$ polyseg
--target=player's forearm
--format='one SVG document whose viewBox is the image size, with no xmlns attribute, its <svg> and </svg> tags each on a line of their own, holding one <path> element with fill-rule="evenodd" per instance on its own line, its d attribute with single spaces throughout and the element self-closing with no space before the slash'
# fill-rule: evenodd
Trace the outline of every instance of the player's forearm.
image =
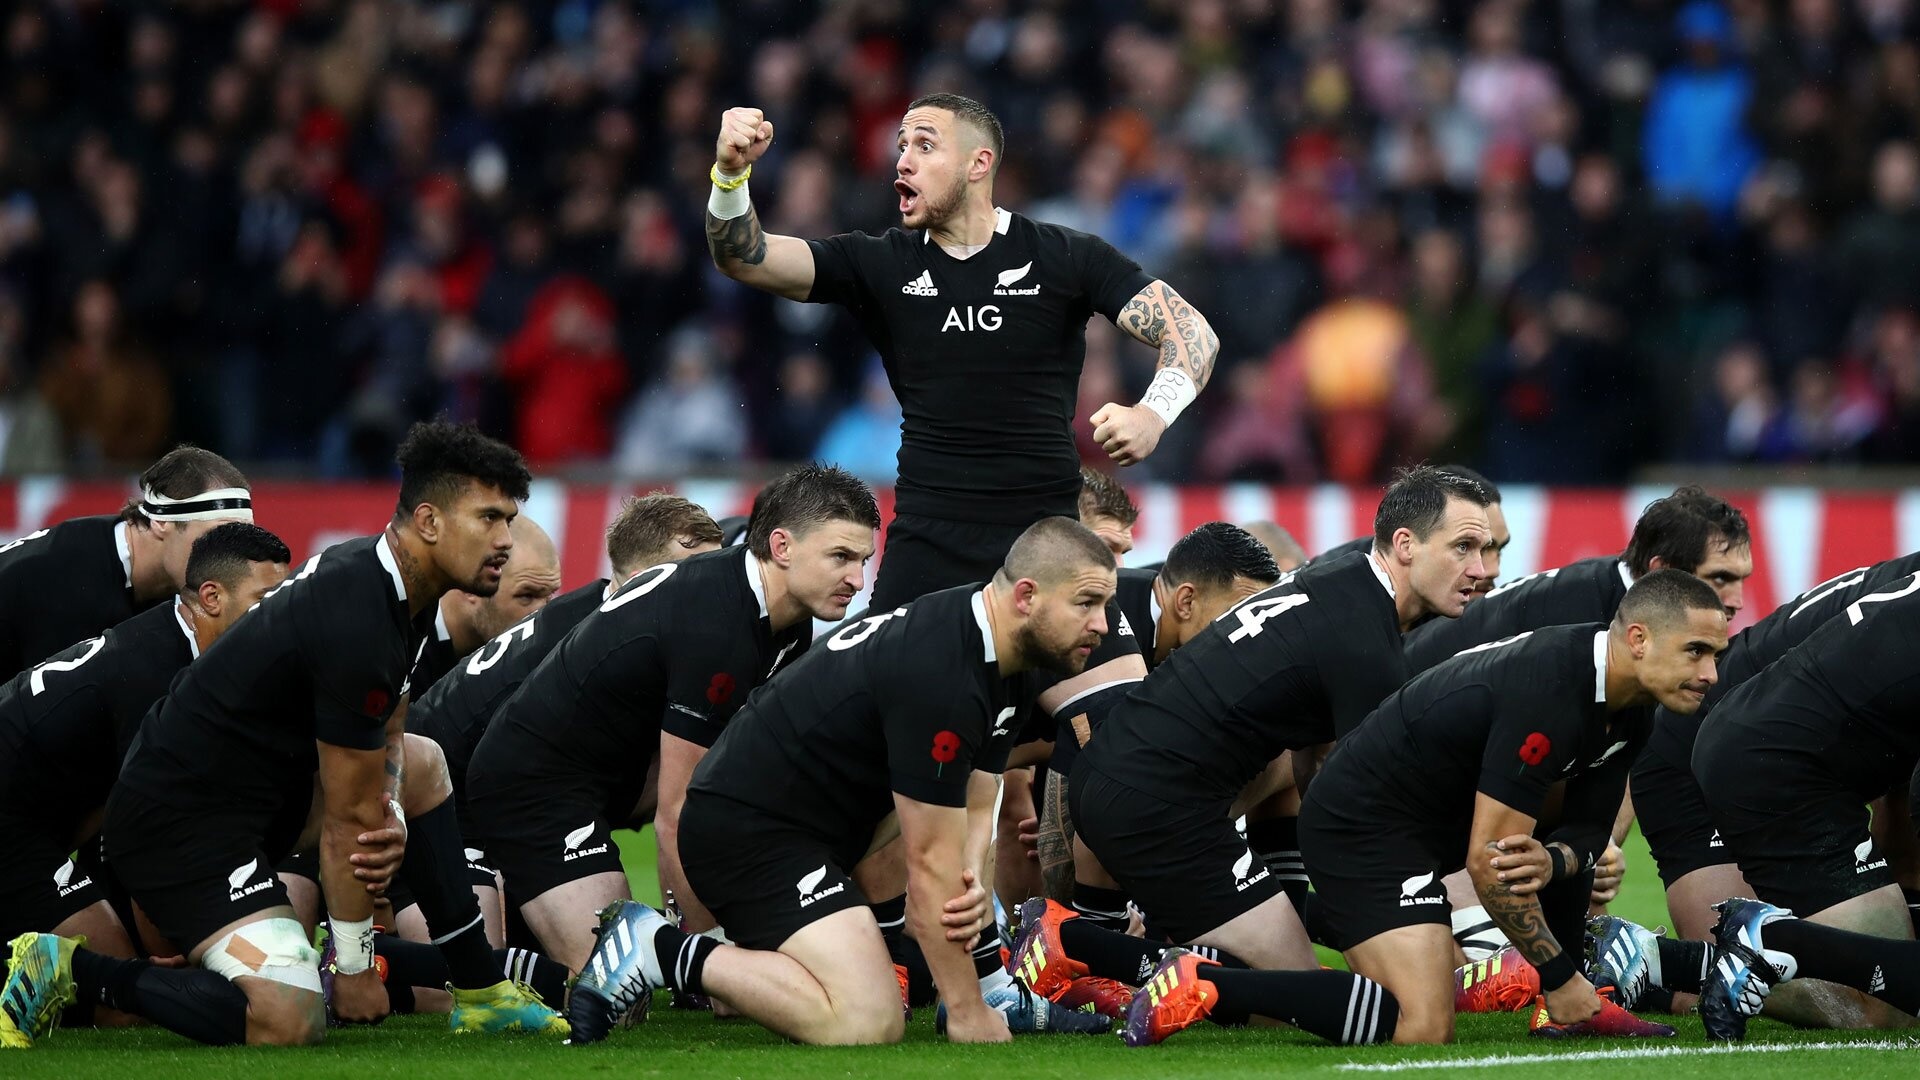
<svg viewBox="0 0 1920 1080">
<path fill-rule="evenodd" d="M 1478 859 L 1469 870 L 1480 900 L 1490 917 L 1529 962 L 1538 967 L 1561 955 L 1563 950 L 1549 928 L 1536 895 L 1515 895 L 1507 883 L 1499 880 L 1488 859 Z M 1498 850 L 1488 844 L 1489 855 Z"/>
<path fill-rule="evenodd" d="M 946 900 L 961 891 L 961 845 L 956 836 L 955 841 L 920 850 L 909 844 L 906 928 L 920 948 L 941 997 L 952 1011 L 984 1007 L 967 941 L 949 941 L 942 920 Z"/>
<path fill-rule="evenodd" d="M 716 268 L 731 278 L 740 279 L 765 262 L 768 249 L 767 240 L 756 211 L 750 205 L 744 214 L 724 220 L 709 210 L 704 221 L 708 248 Z"/>
<path fill-rule="evenodd" d="M 1156 280 L 1135 296 L 1120 313 L 1115 324 L 1132 337 L 1159 350 L 1157 372 L 1141 402 L 1170 423 L 1193 400 L 1210 379 L 1217 362 L 1220 342 L 1209 321 L 1164 282 Z"/>
<path fill-rule="evenodd" d="M 357 921 L 371 917 L 374 900 L 354 875 L 349 856 L 366 850 L 358 841 L 358 836 L 382 827 L 384 815 L 384 801 L 379 795 L 372 795 L 348 809 L 346 814 L 337 814 L 330 806 L 323 820 L 320 842 L 320 876 L 327 913 L 335 920 Z"/>
<path fill-rule="evenodd" d="M 1074 880 L 1073 835 L 1064 779 L 1050 770 L 1047 776 L 1038 817 L 1036 852 L 1045 894 L 1057 901 L 1071 898 Z"/>
<path fill-rule="evenodd" d="M 388 720 L 385 732 L 385 759 L 383 789 L 384 799 L 396 806 L 402 805 L 405 768 L 405 718 L 409 705 L 404 701 Z"/>
<path fill-rule="evenodd" d="M 706 931 L 717 925 L 717 921 L 699 900 L 686 879 L 678 851 L 678 825 L 684 792 L 671 799 L 664 791 L 654 821 L 658 854 L 657 872 L 663 898 L 670 893 L 681 916 L 683 930 L 691 934 Z"/>
<path fill-rule="evenodd" d="M 984 881 L 992 865 L 991 849 L 997 834 L 999 802 L 1004 781 L 1002 776 L 975 770 L 969 776 L 967 818 L 967 837 L 962 853 L 962 865 L 974 868 Z"/>
</svg>

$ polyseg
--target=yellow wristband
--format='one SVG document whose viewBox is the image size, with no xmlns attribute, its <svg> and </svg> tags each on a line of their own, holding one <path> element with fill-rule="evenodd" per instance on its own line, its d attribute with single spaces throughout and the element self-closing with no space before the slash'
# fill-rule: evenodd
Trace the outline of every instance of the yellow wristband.
<svg viewBox="0 0 1920 1080">
<path fill-rule="evenodd" d="M 722 191 L 733 191 L 737 190 L 746 184 L 751 173 L 750 163 L 739 176 L 732 179 L 725 179 L 720 172 L 716 162 L 710 170 L 710 178 L 714 186 Z"/>
</svg>

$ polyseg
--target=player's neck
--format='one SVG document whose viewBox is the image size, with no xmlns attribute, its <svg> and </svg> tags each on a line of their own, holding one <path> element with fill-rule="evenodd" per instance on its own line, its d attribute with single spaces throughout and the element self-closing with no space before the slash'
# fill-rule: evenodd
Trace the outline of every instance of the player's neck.
<svg viewBox="0 0 1920 1080">
<path fill-rule="evenodd" d="M 1634 670 L 1630 647 L 1623 638 L 1609 632 L 1607 639 L 1605 685 L 1605 706 L 1607 712 L 1615 712 L 1634 707 L 1650 704 L 1655 700 L 1650 691 L 1640 682 Z"/>
<path fill-rule="evenodd" d="M 1001 595 L 990 581 L 983 589 L 983 608 L 990 628 L 998 673 L 1003 677 L 1024 671 L 1029 667 L 1028 658 L 1021 654 L 1012 632 L 1015 622 L 1010 613 L 1002 610 L 1002 606 L 1010 599 Z"/>
<path fill-rule="evenodd" d="M 162 557 L 162 542 L 154 536 L 151 530 L 136 523 L 129 522 L 127 532 L 131 585 L 136 602 L 142 604 L 153 602 L 175 593 L 175 589 L 167 574 Z"/>
<path fill-rule="evenodd" d="M 976 198 L 970 196 L 963 210 L 928 230 L 930 239 L 949 255 L 958 259 L 965 259 L 984 249 L 995 235 L 998 219 L 989 194 Z"/>
<path fill-rule="evenodd" d="M 407 597 L 410 616 L 417 616 L 449 591 L 454 585 L 438 573 L 422 539 L 409 529 L 390 524 L 381 539 L 388 544 L 398 566 Z"/>
<path fill-rule="evenodd" d="M 176 599 L 176 605 L 179 616 L 191 629 L 198 653 L 204 654 L 218 636 L 219 630 L 215 627 L 213 619 L 201 612 L 196 605 L 184 599 Z"/>
<path fill-rule="evenodd" d="M 749 552 L 747 556 L 747 572 L 758 574 L 763 589 L 771 632 L 777 634 L 810 617 L 810 613 L 794 596 L 786 578 L 786 572 L 778 565 Z"/>
<path fill-rule="evenodd" d="M 1409 568 L 1390 556 L 1384 556 L 1376 551 L 1369 551 L 1368 557 L 1391 586 L 1390 598 L 1394 605 L 1400 632 L 1404 634 L 1415 624 L 1431 613 L 1429 609 L 1411 586 Z"/>
</svg>

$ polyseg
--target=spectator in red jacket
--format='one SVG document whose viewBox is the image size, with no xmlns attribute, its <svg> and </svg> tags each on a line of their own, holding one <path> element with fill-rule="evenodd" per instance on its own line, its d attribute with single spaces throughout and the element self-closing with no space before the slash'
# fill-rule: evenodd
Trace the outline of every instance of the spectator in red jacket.
<svg viewBox="0 0 1920 1080">
<path fill-rule="evenodd" d="M 524 325 L 502 348 L 499 373 L 513 388 L 517 448 L 535 465 L 553 465 L 606 457 L 611 447 L 610 413 L 626 394 L 626 367 L 614 344 L 614 311 L 606 294 L 582 276 L 557 277 L 533 296 Z"/>
</svg>

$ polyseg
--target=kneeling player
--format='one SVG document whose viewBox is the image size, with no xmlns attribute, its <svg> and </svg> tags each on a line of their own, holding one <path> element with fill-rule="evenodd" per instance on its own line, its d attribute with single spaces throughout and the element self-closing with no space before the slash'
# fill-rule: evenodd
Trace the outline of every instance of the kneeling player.
<svg viewBox="0 0 1920 1080">
<path fill-rule="evenodd" d="M 1468 651 L 1431 669 L 1386 700 L 1336 752 L 1304 797 L 1300 840 L 1330 937 L 1354 971 L 1378 980 L 1399 1003 L 1398 1043 L 1450 1042 L 1454 1024 L 1454 954 L 1443 877 L 1465 865 L 1490 916 L 1539 973 L 1544 1002 L 1534 1027 L 1597 1034 L 1672 1034 L 1672 1029 L 1643 1024 L 1598 997 L 1563 944 L 1582 941 L 1593 870 L 1624 795 L 1629 765 L 1648 735 L 1654 703 L 1690 713 L 1715 681 L 1715 658 L 1727 645 L 1727 614 L 1710 586 L 1680 571 L 1658 570 L 1631 587 L 1613 623 L 1548 628 Z M 1559 827 L 1542 841 L 1534 836 L 1547 790 L 1565 781 Z"/>
<path fill-rule="evenodd" d="M 1010 985 L 983 997 L 969 953 L 971 942 L 992 920 L 990 901 L 977 880 L 992 835 L 995 782 L 1015 735 L 1014 674 L 1031 669 L 1077 672 L 1099 642 L 1115 580 L 1111 553 L 1093 534 L 1071 519 L 1050 517 L 1022 534 L 991 583 L 942 591 L 845 627 L 748 703 L 695 772 L 679 824 L 686 877 L 739 946 L 681 933 L 651 909 L 630 902 L 610 914 L 570 1004 L 577 1042 L 603 1037 L 611 1017 L 647 987 L 707 994 L 790 1039 L 817 1044 L 898 1042 L 905 1028 L 892 963 L 877 922 L 848 874 L 873 846 L 892 837 L 882 826 L 895 813 L 909 868 L 907 920 L 945 1001 L 945 1031 L 953 1042 L 1006 1041 L 1010 1020 L 1031 1019 L 1037 1003 Z M 1104 1030 L 1106 1018 L 1059 1012 L 1054 1020 Z"/>
<path fill-rule="evenodd" d="M 1728 900 L 1715 934 L 1721 947 L 1702 992 L 1701 1013 L 1713 1038 L 1738 1038 L 1772 983 L 1797 976 L 1834 982 L 1869 994 L 1910 1015 L 1920 1012 L 1920 952 L 1899 886 L 1869 833 L 1867 802 L 1905 786 L 1920 748 L 1920 677 L 1913 664 L 1920 651 L 1920 572 L 1853 602 L 1781 659 L 1728 695 L 1700 728 L 1691 762 L 1713 822 L 1761 901 Z"/>
</svg>

